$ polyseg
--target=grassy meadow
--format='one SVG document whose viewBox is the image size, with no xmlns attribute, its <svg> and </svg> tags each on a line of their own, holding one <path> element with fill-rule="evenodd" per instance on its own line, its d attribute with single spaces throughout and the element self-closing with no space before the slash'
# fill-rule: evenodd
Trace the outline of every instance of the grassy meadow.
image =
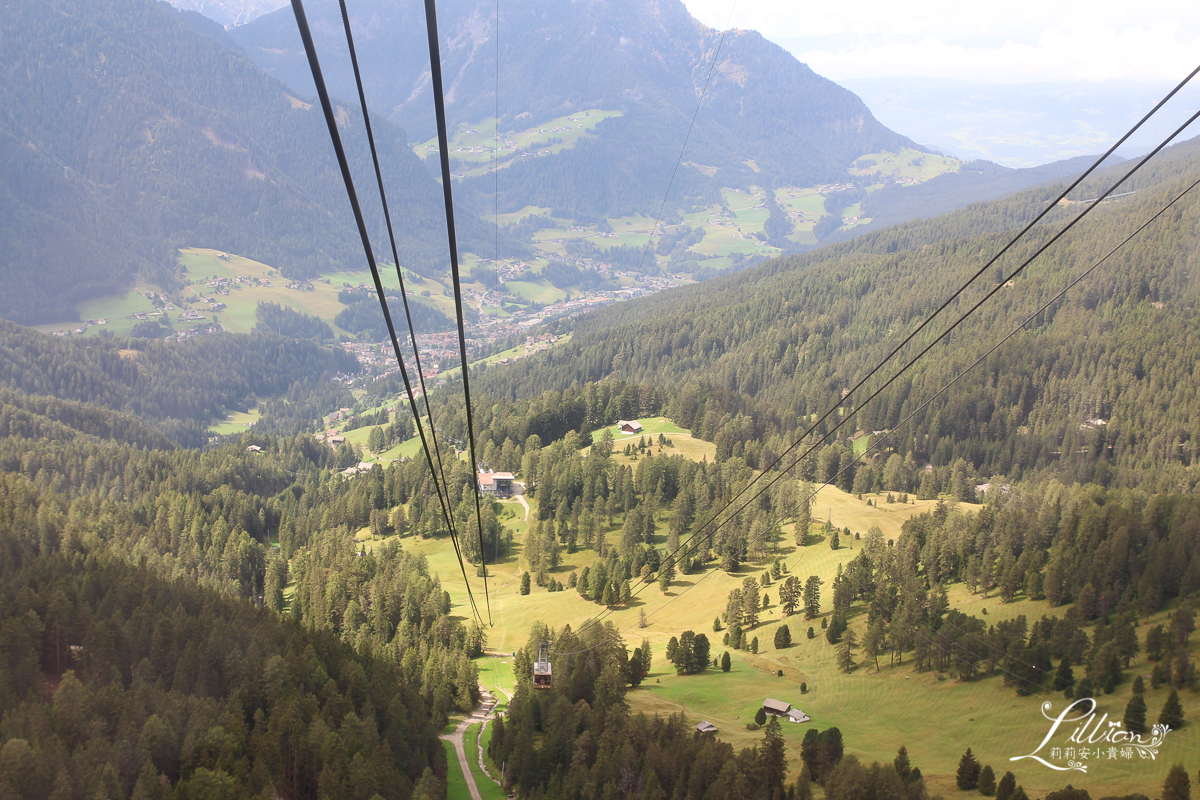
<svg viewBox="0 0 1200 800">
<path fill-rule="evenodd" d="M 1034 751 L 1049 727 L 1039 711 L 1043 701 L 1060 711 L 1066 703 L 1059 692 L 1020 697 L 996 675 L 965 683 L 942 673 L 914 671 L 907 657 L 903 663 L 860 664 L 851 674 L 843 674 L 835 665 L 835 647 L 825 640 L 820 622 L 831 614 L 831 583 L 838 569 L 856 556 L 862 542 L 845 537 L 836 552 L 820 534 L 806 548 L 795 547 L 793 525 L 784 526 L 784 538 L 768 559 L 783 558 L 789 573 L 802 579 L 815 574 L 823 581 L 821 618 L 805 620 L 802 612 L 784 620 L 778 600 L 778 582 L 766 588 L 771 598 L 751 636 L 758 636 L 758 653 L 731 651 L 733 667 L 729 674 L 712 668 L 702 675 L 678 676 L 664 657 L 668 639 L 690 629 L 708 635 L 715 658 L 728 649 L 712 625 L 724 609 L 727 594 L 747 577 L 760 578 L 767 564 L 747 565 L 734 574 L 711 568 L 701 574 L 681 575 L 664 595 L 655 584 L 634 584 L 635 596 L 627 608 L 614 609 L 604 617 L 620 630 L 631 650 L 647 638 L 654 654 L 652 674 L 627 696 L 633 710 L 651 714 L 684 713 L 692 724 L 705 718 L 719 727 L 719 736 L 739 748 L 757 743 L 762 733 L 745 729 L 764 698 L 773 697 L 793 704 L 812 716 L 812 724 L 783 725 L 792 775 L 800 765 L 800 743 L 808 727 L 838 726 L 844 734 L 847 751 L 867 760 L 890 760 L 903 742 L 932 790 L 948 798 L 980 796 L 955 789 L 954 772 L 966 746 L 1000 775 L 1010 769 L 1033 798 L 1070 783 L 1114 793 L 1141 791 L 1155 796 L 1171 763 L 1182 760 L 1191 767 L 1200 766 L 1200 736 L 1189 727 L 1170 735 L 1157 761 L 1091 760 L 1087 774 L 1055 772 L 1030 760 L 1012 762 L 1008 759 Z M 493 625 L 487 630 L 490 655 L 477 660 L 482 685 L 494 692 L 514 686 L 510 653 L 526 644 L 531 625 L 539 621 L 557 629 L 569 624 L 576 629 L 605 610 L 569 589 L 553 593 L 535 586 L 529 596 L 519 595 L 522 542 L 530 524 L 519 501 L 501 503 L 501 523 L 514 533 L 514 551 L 488 569 L 488 589 Z M 936 500 L 888 505 L 880 495 L 855 496 L 827 486 L 814 499 L 814 531 L 825 522 L 860 533 L 877 524 L 888 538 L 898 538 L 905 519 L 932 509 Z M 1025 615 L 1031 622 L 1046 614 L 1062 616 L 1066 609 L 1022 598 L 1004 605 L 996 595 L 972 594 L 961 583 L 949 587 L 952 607 L 990 623 Z M 448 541 L 405 538 L 402 547 L 425 555 L 451 595 L 456 616 L 470 618 L 461 574 Z M 617 458 L 625 441 L 665 434 L 677 443 L 693 440 L 667 418 L 646 418 L 643 433 L 617 438 Z M 1132 692 L 1128 681 L 1098 699 L 1101 709 L 1119 719 Z M 561 582 L 596 559 L 592 550 L 563 554 L 563 565 L 553 573 Z M 1149 716 L 1155 720 L 1170 688 L 1148 689 Z M 778 651 L 771 645 L 778 625 L 790 625 L 793 645 Z M 468 571 L 480 610 L 487 617 L 481 580 Z M 665 547 L 667 518 L 663 513 L 654 544 Z M 861 614 L 850 621 L 861 642 L 866 620 Z M 1140 655 L 1131 674 L 1149 674 L 1150 667 Z M 958 513 L 975 513 L 979 506 L 958 503 Z M 1194 694 L 1185 691 L 1183 701 L 1186 712 Z M 699 451 L 691 456 L 712 458 L 712 451 Z M 809 625 L 816 637 L 807 639 Z"/>
<path fill-rule="evenodd" d="M 508 796 L 491 778 L 484 774 L 479 765 L 478 756 L 479 739 L 483 724 L 477 723 L 468 727 L 464 734 L 464 746 L 471 771 L 481 797 L 485 800 L 504 800 Z M 448 793 L 447 800 L 454 800 L 453 796 Z"/>
<path fill-rule="evenodd" d="M 244 432 L 255 424 L 261 415 L 261 410 L 257 407 L 246 412 L 228 411 L 223 420 L 218 420 L 209 426 L 208 432 L 218 435 L 224 435 L 239 434 Z"/>
<path fill-rule="evenodd" d="M 510 166 L 519 158 L 547 154 L 555 154 L 573 147 L 605 119 L 622 116 L 622 112 L 616 110 L 588 109 L 549 120 L 518 131 L 501 131 L 499 146 L 496 145 L 495 118 L 460 125 L 449 136 L 448 144 L 450 160 L 456 163 L 454 175 L 459 178 L 476 176 Z M 413 152 L 420 158 L 433 158 L 438 150 L 437 138 L 413 145 Z M 532 121 L 528 115 L 521 115 L 526 121 Z"/>
</svg>

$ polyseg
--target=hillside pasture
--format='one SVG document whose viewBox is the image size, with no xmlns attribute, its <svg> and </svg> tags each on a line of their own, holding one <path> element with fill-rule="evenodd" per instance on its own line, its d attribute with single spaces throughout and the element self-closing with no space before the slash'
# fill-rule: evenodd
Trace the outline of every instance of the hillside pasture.
<svg viewBox="0 0 1200 800">
<path fill-rule="evenodd" d="M 224 435 L 239 434 L 247 431 L 256 423 L 261 416 L 261 410 L 259 406 L 246 412 L 234 411 L 227 412 L 224 418 L 213 422 L 208 428 L 209 432 L 218 435 Z"/>
</svg>

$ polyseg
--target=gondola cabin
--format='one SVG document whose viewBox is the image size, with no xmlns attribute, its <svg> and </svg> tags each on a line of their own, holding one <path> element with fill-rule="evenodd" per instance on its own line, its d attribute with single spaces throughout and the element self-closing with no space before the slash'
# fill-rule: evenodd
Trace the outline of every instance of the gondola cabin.
<svg viewBox="0 0 1200 800">
<path fill-rule="evenodd" d="M 538 659 L 533 666 L 533 685 L 535 689 L 544 690 L 550 689 L 552 685 L 552 668 L 549 659 L 549 647 L 548 643 L 542 643 L 539 648 L 539 654 Z"/>
</svg>

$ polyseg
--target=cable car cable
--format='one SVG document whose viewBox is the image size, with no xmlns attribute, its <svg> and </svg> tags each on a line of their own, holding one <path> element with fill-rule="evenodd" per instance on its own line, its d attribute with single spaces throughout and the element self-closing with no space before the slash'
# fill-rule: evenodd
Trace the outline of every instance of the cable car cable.
<svg viewBox="0 0 1200 800">
<path fill-rule="evenodd" d="M 1108 152 L 1102 156 L 1028 224 L 949 298 L 835 403 L 771 463 L 760 469 L 759 473 L 719 509 L 682 544 L 667 556 L 672 558 L 716 522 L 716 527 L 708 536 L 712 536 L 786 473 L 786 470 L 769 481 L 728 517 L 717 524 L 718 519 L 775 467 L 779 464 L 874 375 L 879 371 L 909 342 L 960 295 L 1042 218 L 1092 171 L 1122 142 L 1150 117 L 1148 113 Z M 1198 111 L 1132 167 L 1125 175 L 1071 220 L 1009 275 L 912 358 L 853 411 L 843 415 L 841 422 L 820 437 L 822 441 L 842 427 L 854 414 L 895 381 L 977 309 L 1003 287 L 1006 282 L 1016 277 L 1036 258 L 1096 207 L 1099 203 L 1133 175 L 1164 147 L 1200 116 Z M 1198 66 L 1149 113 L 1154 112 L 1194 76 L 1200 71 Z M 815 450 L 816 444 L 792 461 L 792 467 Z"/>
<path fill-rule="evenodd" d="M 487 607 L 489 625 L 493 624 L 487 585 L 486 552 L 484 547 L 479 482 L 468 365 L 459 263 L 454 217 L 451 174 L 449 165 L 448 140 L 436 16 L 436 0 L 424 0 L 431 71 L 432 89 L 438 133 L 440 163 L 456 314 L 468 438 L 468 448 L 475 502 L 479 549 L 484 581 L 484 594 Z"/>
<path fill-rule="evenodd" d="M 435 480 L 435 488 L 448 524 L 450 520 L 448 491 L 441 450 L 438 444 L 436 427 L 431 408 L 415 331 L 393 229 L 386 193 L 369 113 L 345 0 L 339 0 L 342 19 L 362 112 L 390 245 L 396 269 L 405 316 L 414 354 L 418 385 L 422 394 L 428 419 L 433 452 L 441 479 L 440 486 Z M 402 377 L 410 402 L 414 396 L 406 368 L 398 354 Z M 412 407 L 419 431 L 421 426 L 414 402 Z"/>
<path fill-rule="evenodd" d="M 391 318 L 378 269 L 371 246 L 365 223 L 332 107 L 303 7 L 303 0 L 291 0 L 292 5 L 327 125 L 367 260 L 377 291 L 395 355 L 403 372 L 404 368 L 397 336 Z M 454 529 L 448 514 L 447 522 L 471 605 L 477 619 L 482 623 L 466 574 Z M 428 444 L 422 435 L 422 442 L 425 454 L 435 485 L 437 481 Z M 418 415 L 414 414 L 419 431 L 421 426 Z M 415 401 L 410 393 L 410 400 L 415 411 Z"/>
<path fill-rule="evenodd" d="M 990 348 L 927 399 L 896 425 L 897 429 L 903 427 L 934 400 L 954 386 L 958 381 L 993 354 L 1075 286 L 1090 275 L 1123 247 L 1191 191 L 1200 185 L 1198 178 L 1087 269 L 1071 281 Z M 761 535 L 729 556 L 712 570 L 702 575 L 661 606 L 648 614 L 647 618 L 656 614 L 720 569 L 732 558 L 745 552 Z M 808 503 L 825 487 L 830 485 L 879 445 L 882 440 L 872 444 L 849 463 L 800 502 Z M 611 608 L 606 610 L 580 627 L 580 631 L 614 612 Z M 560 655 L 570 655 L 575 653 L 556 653 Z M 767 531 L 774 526 L 768 525 Z"/>
<path fill-rule="evenodd" d="M 1099 203 L 1127 180 L 1193 122 L 1200 117 L 1200 110 L 1194 114 L 1151 151 L 1151 152 L 1141 159 L 1116 182 L 1078 215 L 1071 220 L 1066 226 L 1056 233 L 1045 243 L 1041 246 L 1009 275 L 977 302 L 915 356 L 882 385 L 878 388 L 864 401 L 851 411 L 844 415 L 842 419 L 833 429 L 822 436 L 822 441 L 839 429 L 872 400 L 911 367 L 940 341 L 980 307 L 996 293 L 1009 281 L 1018 275 L 1035 259 L 1051 245 L 1055 242 L 1093 209 L 1101 204 Z M 771 469 L 782 461 L 784 456 L 800 444 L 815 428 L 821 421 L 841 405 L 845 398 L 845 396 L 836 404 L 816 423 L 812 426 L 778 458 L 768 466 L 721 509 L 714 513 L 708 522 L 698 530 L 692 534 L 686 542 L 678 546 L 675 550 L 668 554 L 666 558 L 673 558 L 682 551 L 684 551 L 693 546 L 693 543 L 699 543 L 703 528 L 709 525 L 732 506 L 734 502 Z M 787 476 L 789 470 L 815 450 L 817 444 L 813 444 L 804 454 L 794 459 L 787 469 L 781 471 L 764 486 L 744 503 L 735 511 L 718 524 L 716 528 L 706 538 L 710 538 L 733 519 L 736 518 L 736 514 L 743 510 L 772 485 L 779 480 Z M 612 609 L 606 609 L 580 627 L 580 631 L 612 613 Z M 854 388 L 862 385 L 873 373 L 878 371 L 888 359 L 884 359 L 875 369 Z M 710 572 L 702 576 L 694 582 L 693 586 L 697 584 L 712 573 Z M 1188 76 L 1185 82 L 1200 71 L 1200 66 Z M 1127 241 L 1146 226 L 1144 225 L 1124 240 Z M 1189 191 L 1191 187 L 1170 203 L 1168 207 Z M 643 590 L 646 584 L 644 584 L 632 595 L 635 596 Z M 1025 235 L 1028 231 L 1030 226 L 1026 226 L 1019 236 Z M 931 315 L 920 327 L 924 327 L 933 317 Z M 1017 240 L 1013 239 L 1004 249 L 1008 249 Z M 966 288 L 965 284 L 956 294 L 960 294 Z M 934 313 L 934 316 L 944 308 L 946 303 Z M 1007 336 L 1003 341 L 1007 341 L 1016 331 Z M 1026 320 L 1017 330 L 1018 330 L 1030 321 Z M 980 273 L 976 273 L 972 280 L 978 277 Z M 927 404 L 934 398 L 930 398 L 923 406 Z M 916 331 L 907 338 L 911 339 Z M 1178 91 L 1182 84 L 1173 91 Z M 1081 178 L 1072 185 L 1077 185 Z M 1059 295 L 1066 292 L 1065 288 Z M 1145 121 L 1145 117 L 1138 125 Z M 1045 212 L 1038 216 L 1044 216 Z M 950 387 L 946 386 L 942 391 Z M 1153 221 L 1153 218 L 1146 223 Z M 686 590 L 680 594 L 686 593 Z"/>
<path fill-rule="evenodd" d="M 968 374 L 1024 329 L 1079 283 L 1086 278 L 1187 194 L 1200 185 L 1200 179 L 1197 179 L 1083 272 L 1071 280 L 1040 307 L 1022 321 L 990 348 L 918 406 L 896 425 L 897 430 L 905 426 L 934 400 L 949 390 Z M 890 436 L 870 444 L 867 448 L 805 498 L 800 503 L 810 502 L 824 488 L 831 485 L 848 470 L 861 461 Z M 710 574 L 702 576 L 661 607 L 646 616 L 651 616 L 684 594 Z M 748 549 L 749 543 L 732 556 L 736 556 Z"/>
<path fill-rule="evenodd" d="M 952 331 L 1019 274 L 1034 260 L 1114 191 L 1195 120 L 1200 117 L 1199 110 L 1186 121 L 1101 195 L 1083 211 L 1052 236 L 1002 281 L 996 284 L 989 292 L 935 338 L 856 407 L 842 416 L 841 420 L 833 428 L 801 455 L 795 458 L 787 468 L 779 472 L 740 506 L 722 521 L 708 535 L 709 539 L 731 521 L 775 483 L 788 476 L 788 472 L 814 451 L 819 444 L 842 427 L 869 403 L 902 375 Z M 686 543 L 679 546 L 667 557 L 672 557 L 698 539 L 703 531 L 702 527 L 691 535 Z M 708 524 L 727 510 L 737 498 L 732 501 L 714 515 Z M 752 485 L 767 473 L 763 470 L 746 488 Z M 795 443 L 784 454 L 795 448 Z M 747 491 L 743 489 L 737 496 Z"/>
</svg>

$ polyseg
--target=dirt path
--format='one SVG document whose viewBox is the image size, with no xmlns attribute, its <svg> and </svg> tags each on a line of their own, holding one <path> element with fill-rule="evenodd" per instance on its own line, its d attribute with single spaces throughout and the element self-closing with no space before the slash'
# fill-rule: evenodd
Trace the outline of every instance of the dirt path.
<svg viewBox="0 0 1200 800">
<path fill-rule="evenodd" d="M 496 700 L 485 690 L 480 704 L 471 715 L 460 722 L 453 733 L 448 735 L 441 735 L 441 739 L 452 743 L 467 785 L 472 800 L 482 800 L 466 754 L 464 743 L 464 735 L 467 728 L 471 725 L 489 720 L 496 705 Z M 482 754 L 481 750 L 480 755 L 480 766 L 483 767 Z"/>
</svg>

